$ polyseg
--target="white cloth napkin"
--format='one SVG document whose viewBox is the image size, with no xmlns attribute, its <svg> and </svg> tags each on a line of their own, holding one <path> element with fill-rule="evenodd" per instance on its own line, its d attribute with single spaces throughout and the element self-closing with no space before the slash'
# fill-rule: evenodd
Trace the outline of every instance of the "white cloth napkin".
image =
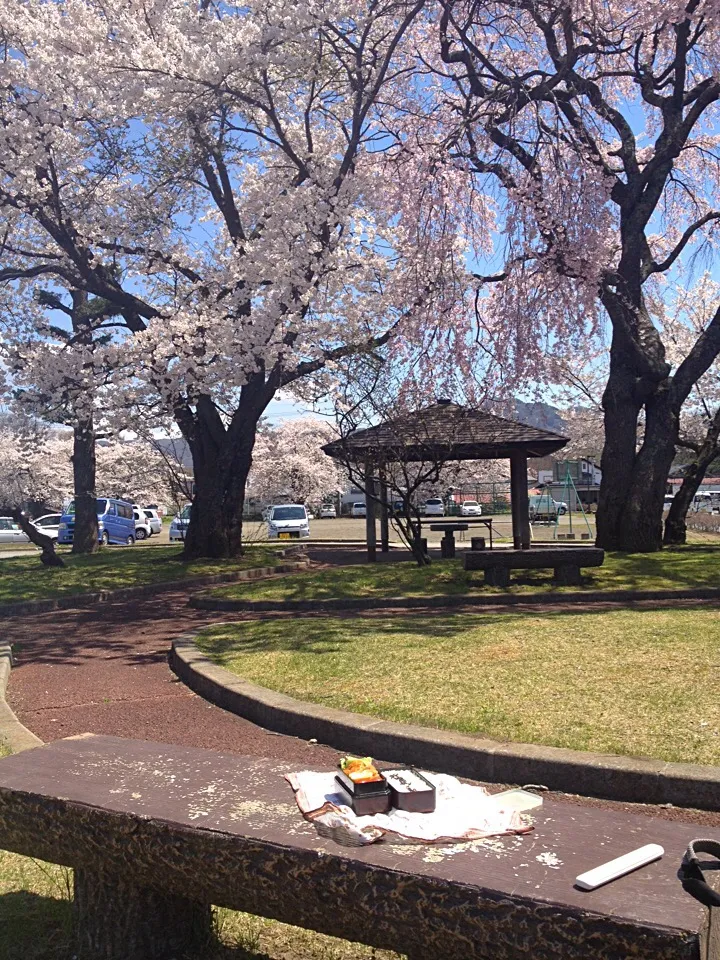
<svg viewBox="0 0 720 960">
<path fill-rule="evenodd" d="M 299 771 L 285 776 L 294 791 L 298 806 L 303 815 L 314 823 L 322 835 L 330 836 L 343 845 L 363 845 L 375 842 L 389 833 L 414 842 L 427 843 L 481 839 L 485 837 L 526 832 L 533 828 L 515 811 L 505 809 L 481 787 L 464 784 L 452 776 L 421 772 L 436 787 L 436 810 L 432 813 L 414 813 L 392 809 L 389 813 L 358 817 L 350 807 L 332 772 Z"/>
</svg>

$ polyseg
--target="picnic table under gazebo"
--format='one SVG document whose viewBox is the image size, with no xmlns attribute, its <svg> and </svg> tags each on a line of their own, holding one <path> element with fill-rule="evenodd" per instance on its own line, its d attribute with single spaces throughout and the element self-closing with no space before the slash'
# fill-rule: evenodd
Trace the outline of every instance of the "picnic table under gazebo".
<svg viewBox="0 0 720 960">
<path fill-rule="evenodd" d="M 325 445 L 323 451 L 336 459 L 363 465 L 366 494 L 366 539 L 369 562 L 375 561 L 377 546 L 376 521 L 379 512 L 382 553 L 389 551 L 389 501 L 386 478 L 389 466 L 394 463 L 446 462 L 508 459 L 510 463 L 510 488 L 513 543 L 516 550 L 530 549 L 530 534 L 527 460 L 552 454 L 569 443 L 567 438 L 549 431 L 467 407 L 442 399 L 431 405 L 365 429 L 356 430 L 344 438 Z M 379 481 L 381 490 L 375 489 Z"/>
</svg>

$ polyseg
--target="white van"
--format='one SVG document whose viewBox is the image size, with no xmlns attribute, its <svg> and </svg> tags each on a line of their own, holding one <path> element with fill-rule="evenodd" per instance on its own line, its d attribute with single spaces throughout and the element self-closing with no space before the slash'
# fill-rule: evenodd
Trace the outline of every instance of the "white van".
<svg viewBox="0 0 720 960">
<path fill-rule="evenodd" d="M 365 502 L 356 502 L 351 505 L 351 517 L 365 518 L 367 514 Z"/>
</svg>

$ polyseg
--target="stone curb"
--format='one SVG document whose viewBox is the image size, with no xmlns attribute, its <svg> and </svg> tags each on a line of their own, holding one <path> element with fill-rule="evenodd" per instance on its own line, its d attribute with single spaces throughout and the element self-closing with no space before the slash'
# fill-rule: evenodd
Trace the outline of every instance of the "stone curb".
<svg viewBox="0 0 720 960">
<path fill-rule="evenodd" d="M 714 810 L 720 808 L 720 768 L 641 759 L 517 743 L 506 743 L 458 733 L 393 722 L 300 701 L 251 683 L 211 662 L 196 646 L 197 631 L 181 635 L 173 641 L 169 655 L 170 667 L 185 684 L 209 701 L 268 730 L 308 740 L 312 738 L 337 749 L 401 762 L 485 782 L 516 783 L 542 783 L 552 790 L 628 802 L 674 805 Z"/>
<path fill-rule="evenodd" d="M 74 594 L 50 599 L 4 604 L 0 605 L 0 617 L 35 614 L 89 605 L 96 605 L 103 602 L 141 599 L 162 592 L 248 580 L 261 579 L 276 574 L 298 572 L 306 569 L 308 565 L 306 560 L 286 563 L 271 567 L 258 567 L 226 574 L 219 574 L 173 581 L 162 581 L 141 586 L 104 590 L 81 594 Z"/>
<path fill-rule="evenodd" d="M 6 701 L 5 696 L 13 662 L 11 647 L 7 645 L 0 645 L 0 741 L 5 741 L 14 753 L 41 745 L 43 742 L 29 730 L 20 723 Z"/>
<path fill-rule="evenodd" d="M 389 597 L 341 598 L 309 600 L 244 600 L 214 597 L 208 593 L 189 598 L 189 604 L 196 609 L 212 611 L 280 612 L 285 611 L 305 612 L 344 611 L 391 608 L 421 609 L 426 608 L 446 608 L 472 606 L 510 606 L 543 604 L 552 605 L 609 602 L 613 603 L 643 601 L 688 600 L 720 600 L 720 588 L 709 587 L 684 590 L 672 590 L 668 589 L 644 591 L 623 590 L 574 592 L 533 595 L 529 594 L 437 595 L 422 597 Z"/>
</svg>

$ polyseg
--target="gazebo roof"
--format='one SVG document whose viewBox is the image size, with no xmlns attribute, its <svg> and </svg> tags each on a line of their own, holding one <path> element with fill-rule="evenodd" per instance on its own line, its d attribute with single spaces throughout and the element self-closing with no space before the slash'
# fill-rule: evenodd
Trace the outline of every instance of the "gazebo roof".
<svg viewBox="0 0 720 960">
<path fill-rule="evenodd" d="M 333 441 L 323 447 L 324 452 L 334 458 L 355 461 L 370 460 L 378 462 L 416 462 L 434 459 L 459 460 L 503 459 L 517 453 L 529 457 L 543 457 L 560 449 L 569 442 L 567 438 L 548 431 L 442 400 L 432 405 L 369 428 L 355 431 L 342 440 Z"/>
</svg>

